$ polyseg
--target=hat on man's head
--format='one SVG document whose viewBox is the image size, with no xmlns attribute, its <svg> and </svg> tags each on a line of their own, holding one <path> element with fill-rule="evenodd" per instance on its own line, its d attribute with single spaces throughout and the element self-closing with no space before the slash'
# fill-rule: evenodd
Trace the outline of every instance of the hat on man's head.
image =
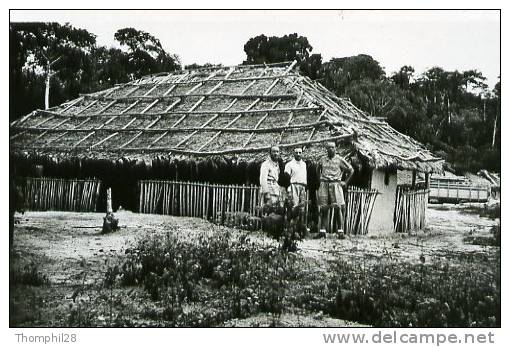
<svg viewBox="0 0 510 347">
<path fill-rule="evenodd" d="M 330 141 L 326 143 L 326 147 L 331 147 L 336 148 L 336 143 L 331 141 Z"/>
</svg>

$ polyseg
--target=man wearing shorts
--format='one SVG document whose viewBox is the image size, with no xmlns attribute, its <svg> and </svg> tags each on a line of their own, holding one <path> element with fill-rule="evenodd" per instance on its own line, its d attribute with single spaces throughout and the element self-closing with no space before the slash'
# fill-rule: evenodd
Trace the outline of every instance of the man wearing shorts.
<svg viewBox="0 0 510 347">
<path fill-rule="evenodd" d="M 281 196 L 280 187 L 278 184 L 278 180 L 280 172 L 278 160 L 280 156 L 280 150 L 278 146 L 273 146 L 270 150 L 270 154 L 269 158 L 262 163 L 260 170 L 260 191 L 262 195 L 262 205 L 267 204 L 272 204 L 270 205 L 279 204 Z"/>
<path fill-rule="evenodd" d="M 294 151 L 294 159 L 293 159 L 285 165 L 285 172 L 289 174 L 290 178 L 290 182 L 289 191 L 291 197 L 293 208 L 299 205 L 303 206 L 306 202 L 307 174 L 306 163 L 302 159 L 302 148 L 295 148 Z"/>
<path fill-rule="evenodd" d="M 343 191 L 343 187 L 347 186 L 353 175 L 354 171 L 351 165 L 344 159 L 336 153 L 336 145 L 333 141 L 326 144 L 327 156 L 321 160 L 318 167 L 320 180 L 320 186 L 318 192 L 319 220 L 319 236 L 325 236 L 328 222 L 328 214 L 331 212 L 334 216 L 332 224 L 337 221 L 338 232 L 343 233 L 342 227 L 344 218 L 343 217 L 345 210 L 345 203 Z M 347 179 L 342 182 L 342 177 L 344 172 L 348 173 Z"/>
</svg>

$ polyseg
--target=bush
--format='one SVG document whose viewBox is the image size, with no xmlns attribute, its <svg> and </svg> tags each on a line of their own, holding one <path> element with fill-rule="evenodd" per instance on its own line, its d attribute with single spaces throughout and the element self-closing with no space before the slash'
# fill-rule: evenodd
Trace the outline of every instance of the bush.
<svg viewBox="0 0 510 347">
<path fill-rule="evenodd" d="M 262 211 L 263 215 L 262 220 L 262 229 L 271 237 L 279 242 L 282 250 L 292 252 L 297 251 L 297 243 L 305 237 L 306 233 L 306 226 L 304 223 L 304 207 L 300 206 L 292 207 L 290 203 L 287 200 L 284 207 L 277 205 L 265 205 Z"/>
<path fill-rule="evenodd" d="M 415 264 L 381 261 L 365 267 L 360 264 L 353 264 L 340 260 L 336 264 L 332 284 L 336 289 L 335 304 L 331 314 L 340 318 L 362 322 L 382 327 L 492 327 L 500 325 L 500 292 L 498 280 L 499 274 L 492 269 L 492 264 L 481 259 L 467 259 L 468 263 L 451 270 L 448 261 L 437 261 L 430 263 Z"/>
<path fill-rule="evenodd" d="M 109 268 L 107 278 L 116 278 L 120 285 L 141 285 L 154 302 L 158 302 L 162 309 L 158 316 L 172 326 L 210 326 L 219 324 L 226 320 L 236 318 L 244 318 L 259 312 L 269 312 L 278 317 L 282 312 L 285 303 L 285 291 L 290 279 L 295 276 L 293 268 L 295 260 L 295 256 L 269 246 L 261 246 L 251 242 L 247 234 L 237 233 L 233 235 L 228 231 L 211 235 L 201 234 L 196 242 L 187 242 L 171 233 L 156 235 L 140 241 L 135 249 L 130 250 L 126 260 L 119 266 Z M 184 311 L 182 307 L 207 302 L 207 310 L 202 310 L 199 316 Z"/>
<path fill-rule="evenodd" d="M 40 286 L 49 283 L 48 277 L 40 272 L 37 263 L 31 262 L 21 267 L 21 266 L 12 265 L 9 273 L 10 285 L 23 285 Z"/>
</svg>

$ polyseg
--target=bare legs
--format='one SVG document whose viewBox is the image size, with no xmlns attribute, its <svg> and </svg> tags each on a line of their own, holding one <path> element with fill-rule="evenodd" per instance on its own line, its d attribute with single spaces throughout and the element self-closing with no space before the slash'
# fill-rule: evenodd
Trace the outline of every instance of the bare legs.
<svg viewBox="0 0 510 347">
<path fill-rule="evenodd" d="M 329 232 L 335 233 L 341 230 L 343 231 L 344 220 L 345 210 L 345 205 L 338 206 L 334 205 L 328 205 L 326 206 L 321 206 L 319 209 L 319 228 L 322 229 L 329 230 Z"/>
</svg>

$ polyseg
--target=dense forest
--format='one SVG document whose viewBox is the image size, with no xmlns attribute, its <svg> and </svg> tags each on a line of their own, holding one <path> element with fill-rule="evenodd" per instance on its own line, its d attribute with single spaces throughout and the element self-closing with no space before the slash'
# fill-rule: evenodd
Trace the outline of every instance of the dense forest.
<svg viewBox="0 0 510 347">
<path fill-rule="evenodd" d="M 450 168 L 458 173 L 475 172 L 481 168 L 500 172 L 500 139 L 501 135 L 500 98 L 501 82 L 492 89 L 487 86 L 485 77 L 478 70 L 458 71 L 447 71 L 439 67 L 433 67 L 418 75 L 412 66 L 402 66 L 399 71 L 389 75 L 372 56 L 361 54 L 356 56 L 333 58 L 325 63 L 320 53 L 312 53 L 313 49 L 307 38 L 294 33 L 281 37 L 269 37 L 261 35 L 249 39 L 243 47 L 247 57 L 243 64 L 269 63 L 297 60 L 302 73 L 321 83 L 338 96 L 349 98 L 357 106 L 373 116 L 387 120 L 393 127 L 425 144 L 437 155 L 445 158 Z M 167 52 L 157 38 L 150 34 L 133 28 L 124 28 L 117 31 L 114 37 L 120 48 L 105 47 L 97 44 L 95 35 L 85 30 L 55 23 L 10 23 L 10 64 L 9 68 L 10 98 L 10 122 L 38 108 L 44 108 L 46 82 L 50 84 L 49 105 L 53 106 L 77 97 L 81 93 L 96 91 L 111 87 L 118 83 L 124 83 L 148 74 L 183 69 L 178 55 Z M 184 68 L 200 67 L 193 63 Z"/>
</svg>

